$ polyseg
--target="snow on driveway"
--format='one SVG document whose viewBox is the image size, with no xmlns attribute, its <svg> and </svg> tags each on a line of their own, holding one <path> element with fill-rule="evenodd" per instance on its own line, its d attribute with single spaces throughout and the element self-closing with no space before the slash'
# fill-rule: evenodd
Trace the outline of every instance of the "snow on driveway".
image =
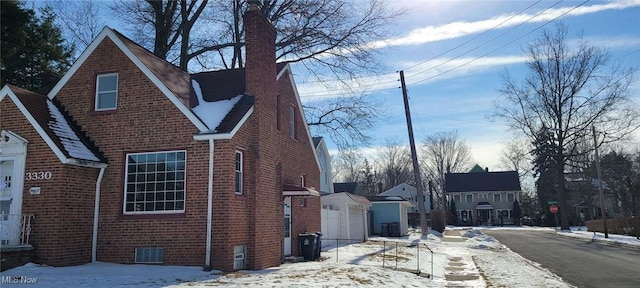
<svg viewBox="0 0 640 288">
<path fill-rule="evenodd" d="M 94 287 L 98 288 L 117 287 L 331 287 L 385 287 L 571 287 L 556 275 L 511 251 L 493 238 L 474 228 L 450 232 L 444 237 L 438 237 L 431 234 L 423 238 L 418 233 L 402 238 L 371 238 L 369 242 L 324 249 L 322 253 L 322 261 L 283 264 L 277 267 L 256 271 L 239 271 L 231 273 L 222 273 L 218 271 L 205 272 L 199 267 L 139 265 L 127 265 L 98 262 L 72 267 L 52 267 L 29 264 L 2 272 L 3 280 L 12 280 L 16 276 L 25 276 L 38 281 L 28 287 Z M 425 277 L 430 273 L 433 262 L 433 278 Z M 1 287 L 18 286 L 5 283 Z M 421 274 L 417 275 L 418 264 Z"/>
</svg>

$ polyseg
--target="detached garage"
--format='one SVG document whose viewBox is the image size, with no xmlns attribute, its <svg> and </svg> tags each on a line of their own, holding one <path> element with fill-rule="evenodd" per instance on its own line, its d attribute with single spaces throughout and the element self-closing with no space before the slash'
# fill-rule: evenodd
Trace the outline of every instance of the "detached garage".
<svg viewBox="0 0 640 288">
<path fill-rule="evenodd" d="M 371 204 L 366 198 L 345 192 L 340 193 L 335 193 L 321 196 L 322 208 L 322 227 L 323 239 L 328 240 L 323 242 L 323 244 L 328 244 L 334 243 L 337 238 L 341 244 L 346 243 L 354 243 L 363 242 L 367 240 L 368 231 L 367 226 L 367 213 Z"/>
</svg>

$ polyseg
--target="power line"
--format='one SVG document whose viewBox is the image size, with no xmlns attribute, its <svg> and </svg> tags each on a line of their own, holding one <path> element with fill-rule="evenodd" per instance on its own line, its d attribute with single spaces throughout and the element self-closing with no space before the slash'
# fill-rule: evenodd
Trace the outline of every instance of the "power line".
<svg viewBox="0 0 640 288">
<path fill-rule="evenodd" d="M 474 51 L 479 48 L 505 35 L 519 27 L 527 23 L 552 8 L 556 6 L 564 0 L 561 0 L 550 6 L 526 20 L 526 21 L 522 22 L 508 30 L 499 35 L 484 42 L 463 53 L 460 54 L 455 57 L 422 71 L 417 72 L 412 75 L 413 76 L 427 72 L 439 67 L 443 65 L 458 59 L 462 56 Z"/>
<path fill-rule="evenodd" d="M 526 23 L 539 16 L 546 11 L 556 6 L 564 0 L 561 0 L 550 6 L 530 18 L 504 33 L 469 50 L 455 57 L 428 69 L 417 73 L 420 74 L 432 70 L 447 63 L 457 59 L 461 56 L 473 51 L 500 37 L 501 37 L 512 31 L 516 28 Z M 510 17 L 486 31 L 446 51 L 412 66 L 406 69 L 412 68 L 437 58 L 458 48 L 474 40 L 504 24 L 506 22 L 523 13 L 541 1 L 540 0 L 520 11 L 516 14 Z M 305 93 L 304 98 L 328 98 L 342 95 L 351 91 L 346 88 L 332 90 L 335 93 L 326 93 L 326 91 L 313 91 Z M 366 87 L 371 87 L 377 85 L 381 85 L 398 81 L 397 79 L 392 81 L 384 81 L 362 86 L 360 90 L 366 90 Z M 387 90 L 396 89 L 395 87 L 391 88 L 384 88 L 368 90 L 368 93 L 383 91 Z M 484 55 L 485 56 L 502 48 L 507 45 L 502 45 L 500 48 L 492 50 L 491 52 Z M 538 28 L 516 39 L 518 40 L 540 28 Z M 425 81 L 446 73 L 450 71 L 445 72 L 428 78 Z M 561 15 L 562 16 L 580 6 L 578 6 Z M 313 82 L 301 82 L 301 84 L 308 83 L 315 83 Z M 454 70 L 463 66 L 463 65 L 450 70 Z M 516 41 L 515 40 L 508 43 L 507 44 L 510 44 Z M 467 63 L 475 61 L 475 59 Z M 582 3 L 581 5 L 589 1 L 588 1 Z M 375 75 L 367 77 L 374 77 Z"/>
<path fill-rule="evenodd" d="M 427 81 L 438 77 L 465 66 L 499 50 L 525 37 L 534 32 L 551 23 L 572 11 L 580 7 L 591 0 L 586 0 L 581 3 L 551 20 L 548 21 L 543 24 L 519 37 L 488 52 L 482 55 L 464 63 L 443 72 L 421 80 L 411 83 L 412 85 L 422 83 Z"/>
</svg>

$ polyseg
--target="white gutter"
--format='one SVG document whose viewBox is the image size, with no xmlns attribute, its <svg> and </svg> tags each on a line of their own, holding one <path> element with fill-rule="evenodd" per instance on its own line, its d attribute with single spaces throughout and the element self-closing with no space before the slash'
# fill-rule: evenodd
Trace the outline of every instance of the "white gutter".
<svg viewBox="0 0 640 288">
<path fill-rule="evenodd" d="M 211 269 L 210 266 L 212 234 L 212 212 L 213 190 L 213 180 L 214 158 L 214 139 L 209 138 L 209 164 L 208 187 L 207 212 L 206 242 L 205 263 L 205 269 Z"/>
<path fill-rule="evenodd" d="M 101 184 L 106 167 L 101 167 L 96 183 L 96 193 L 95 197 L 94 216 L 93 226 L 92 243 L 92 262 L 97 262 L 97 238 L 98 234 L 99 212 L 99 206 L 100 198 Z"/>
</svg>

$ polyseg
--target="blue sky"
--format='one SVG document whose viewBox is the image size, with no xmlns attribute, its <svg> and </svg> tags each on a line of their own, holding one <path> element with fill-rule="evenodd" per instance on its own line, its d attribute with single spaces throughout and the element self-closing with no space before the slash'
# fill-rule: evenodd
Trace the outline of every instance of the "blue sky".
<svg viewBox="0 0 640 288">
<path fill-rule="evenodd" d="M 501 86 L 505 70 L 517 78 L 525 76 L 524 58 L 521 48 L 540 35 L 543 29 L 555 29 L 554 21 L 562 21 L 569 29 L 569 43 L 575 43 L 580 32 L 591 43 L 608 49 L 612 59 L 624 60 L 626 66 L 640 68 L 640 1 L 500 1 L 436 1 L 403 0 L 388 2 L 391 7 L 405 8 L 407 12 L 392 29 L 397 29 L 398 37 L 371 44 L 383 52 L 384 74 L 362 79 L 366 84 L 359 90 L 370 91 L 371 96 L 384 101 L 384 105 L 388 110 L 384 120 L 380 120 L 371 134 L 374 138 L 371 147 L 366 147 L 366 151 L 370 151 L 390 138 L 408 144 L 408 136 L 398 75 L 395 71 L 404 70 L 407 84 L 416 141 L 421 142 L 427 135 L 442 131 L 457 129 L 461 137 L 471 146 L 473 161 L 492 170 L 499 170 L 499 155 L 503 142 L 514 135 L 502 123 L 489 121 L 486 117 L 492 113 L 492 103 L 500 95 L 496 92 Z M 300 76 L 296 79 L 303 104 L 330 98 L 339 88 L 328 89 L 308 83 Z M 640 106 L 640 80 L 632 86 L 632 96 Z M 640 140 L 640 133 L 636 133 L 636 141 Z M 335 147 L 329 140 L 330 149 Z"/>
<path fill-rule="evenodd" d="M 569 43 L 576 43 L 579 32 L 591 43 L 608 49 L 612 59 L 624 60 L 625 65 L 640 68 L 640 0 L 598 1 L 463 0 L 452 1 L 414 0 L 382 0 L 393 9 L 403 9 L 407 12 L 390 27 L 396 36 L 370 45 L 382 53 L 380 74 L 364 76 L 351 86 L 357 92 L 367 93 L 377 101 L 383 101 L 386 112 L 370 133 L 373 141 L 369 147 L 361 147 L 364 155 L 371 156 L 373 151 L 390 139 L 409 144 L 398 72 L 404 70 L 408 89 L 414 131 L 418 145 L 428 135 L 442 131 L 456 130 L 471 148 L 473 162 L 499 171 L 499 155 L 504 141 L 515 136 L 504 124 L 486 119 L 492 112 L 492 104 L 499 96 L 497 90 L 501 87 L 503 74 L 506 70 L 518 79 L 526 74 L 522 49 L 545 29 L 554 29 L 554 22 L 561 21 L 569 28 Z M 303 104 L 326 100 L 340 92 L 342 88 L 318 86 L 314 79 L 307 79 L 302 65 L 293 65 L 293 71 Z M 640 78 L 631 88 L 632 96 L 640 106 Z M 128 31 L 124 24 L 107 20 L 106 24 L 124 33 Z M 327 138 L 329 149 L 335 151 L 335 145 Z M 636 132 L 635 140 L 640 143 L 640 132 Z M 35 0 L 36 6 L 47 2 Z"/>
</svg>

